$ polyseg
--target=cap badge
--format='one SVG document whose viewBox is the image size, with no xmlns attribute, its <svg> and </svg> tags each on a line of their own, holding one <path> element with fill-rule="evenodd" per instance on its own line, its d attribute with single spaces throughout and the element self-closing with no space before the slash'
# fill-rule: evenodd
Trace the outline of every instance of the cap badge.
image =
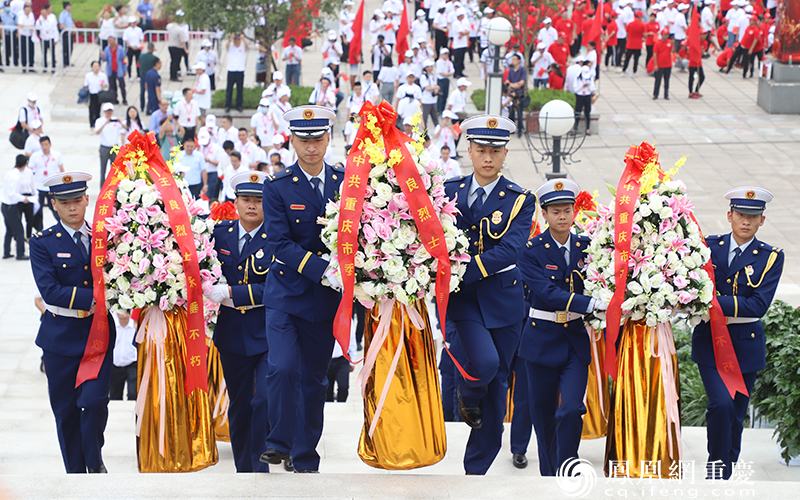
<svg viewBox="0 0 800 500">
<path fill-rule="evenodd" d="M 497 128 L 498 124 L 498 122 L 496 118 L 491 118 L 487 120 L 486 125 L 489 129 L 493 129 Z"/>
<path fill-rule="evenodd" d="M 752 190 L 748 190 L 746 193 L 746 199 L 750 200 L 755 199 L 755 192 Z"/>
<path fill-rule="evenodd" d="M 258 183 L 259 181 L 259 177 L 256 173 L 250 175 L 249 179 L 251 183 Z"/>
<path fill-rule="evenodd" d="M 314 111 L 311 109 L 305 109 L 303 112 L 303 118 L 307 120 L 310 120 L 314 118 Z"/>
<path fill-rule="evenodd" d="M 563 182 L 559 181 L 555 183 L 554 186 L 555 191 L 561 191 L 564 189 L 564 185 Z"/>
<path fill-rule="evenodd" d="M 64 175 L 62 178 L 63 185 L 64 184 L 69 184 L 73 182 L 73 177 L 70 175 Z"/>
<path fill-rule="evenodd" d="M 497 210 L 492 213 L 491 223 L 497 225 L 498 223 L 499 225 L 502 220 L 503 213 L 501 211 Z"/>
</svg>

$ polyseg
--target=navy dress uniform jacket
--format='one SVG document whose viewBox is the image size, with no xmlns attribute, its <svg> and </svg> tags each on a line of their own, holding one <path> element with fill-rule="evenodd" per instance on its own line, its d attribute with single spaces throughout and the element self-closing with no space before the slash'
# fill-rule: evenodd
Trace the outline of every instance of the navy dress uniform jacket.
<svg viewBox="0 0 800 500">
<path fill-rule="evenodd" d="M 528 305 L 535 309 L 548 312 L 563 311 L 585 313 L 592 298 L 583 294 L 583 277 L 580 272 L 585 251 L 588 247 L 590 241 L 588 237 L 571 234 L 570 239 L 570 261 L 568 267 L 560 250 L 548 230 L 531 239 L 526 245 L 519 262 L 519 267 L 528 290 Z M 587 366 L 591 363 L 591 346 L 582 318 L 561 324 L 541 319 L 528 318 L 525 323 L 519 349 L 519 356 L 528 361 L 552 368 L 562 367 L 566 364 L 570 346 L 574 349 L 581 363 Z"/>
<path fill-rule="evenodd" d="M 49 305 L 62 308 L 88 311 L 93 304 L 92 275 L 89 266 L 90 260 L 82 258 L 80 249 L 60 222 L 31 237 L 30 241 L 31 263 L 33 275 L 44 302 Z M 82 357 L 85 350 L 93 317 L 81 318 L 58 316 L 48 311 L 44 315 L 35 343 L 44 350 L 58 355 L 72 357 Z M 109 352 L 113 349 L 115 337 L 114 322 L 109 320 L 110 337 L 109 342 Z"/>
<path fill-rule="evenodd" d="M 320 256 L 330 253 L 320 238 L 322 227 L 317 222 L 317 218 L 324 214 L 324 207 L 320 205 L 319 198 L 297 162 L 291 166 L 269 177 L 264 184 L 263 204 L 267 239 L 275 258 L 265 284 L 264 297 L 270 307 L 312 321 L 332 319 L 335 315 L 341 296 L 338 292 L 319 283 L 329 263 Z M 344 177 L 344 169 L 325 164 L 324 198 L 333 200 Z"/>
<path fill-rule="evenodd" d="M 457 226 L 464 231 L 470 242 L 469 252 L 472 256 L 460 285 L 460 291 L 450 295 L 448 314 L 455 321 L 475 321 L 491 329 L 520 323 L 525 316 L 522 277 L 517 268 L 502 272 L 508 265 L 516 265 L 529 234 L 536 202 L 536 196 L 501 176 L 477 216 L 473 217 L 468 202 L 469 189 L 472 181 L 472 175 L 451 178 L 445 182 L 445 192 L 450 199 L 457 197 L 457 207 L 462 214 L 457 219 Z"/>
<path fill-rule="evenodd" d="M 222 271 L 231 289 L 231 299 L 236 309 L 225 306 L 220 307 L 218 320 L 214 335 L 214 343 L 219 350 L 245 356 L 261 354 L 268 351 L 266 336 L 264 310 L 260 307 L 245 309 L 249 306 L 263 305 L 265 283 L 272 259 L 264 224 L 254 238 L 244 246 L 240 256 L 239 249 L 239 221 L 220 221 L 215 227 L 213 233 L 218 257 L 222 264 Z M 231 335 L 225 334 L 229 330 L 236 333 Z"/>
<path fill-rule="evenodd" d="M 711 251 L 719 303 L 725 317 L 736 317 L 759 318 L 756 322 L 727 325 L 742 373 L 758 372 L 766 366 L 766 345 L 764 331 L 760 319 L 767 311 L 772 301 L 783 270 L 784 256 L 782 249 L 771 246 L 755 238 L 738 258 L 732 269 L 728 267 L 728 258 L 732 234 L 709 236 L 706 241 Z M 692 349 L 692 360 L 699 365 L 715 366 L 710 323 L 704 321 L 694 329 Z"/>
</svg>

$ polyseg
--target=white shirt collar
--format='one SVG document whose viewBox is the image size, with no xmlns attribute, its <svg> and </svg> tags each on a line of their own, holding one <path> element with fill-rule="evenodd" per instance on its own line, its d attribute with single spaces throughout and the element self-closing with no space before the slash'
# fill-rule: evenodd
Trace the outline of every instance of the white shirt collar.
<svg viewBox="0 0 800 500">
<path fill-rule="evenodd" d="M 743 254 L 748 247 L 753 241 L 755 237 L 753 236 L 750 240 L 746 242 L 741 245 L 738 245 L 735 240 L 732 233 L 731 233 L 730 237 L 730 241 L 729 256 L 735 253 L 735 249 L 737 248 L 741 249 L 741 254 Z"/>
<path fill-rule="evenodd" d="M 238 223 L 239 229 L 239 240 L 243 239 L 244 238 L 246 234 L 250 234 L 252 240 L 253 239 L 254 239 L 260 230 L 263 224 L 263 222 L 257 227 L 252 231 L 248 232 L 246 230 L 241 223 L 241 222 Z"/>
<path fill-rule="evenodd" d="M 569 246 L 571 238 L 571 232 L 564 244 L 559 243 L 554 237 L 553 239 L 554 241 L 557 245 L 560 250 L 562 248 L 566 246 L 569 252 Z"/>
<path fill-rule="evenodd" d="M 499 175 L 496 180 L 485 186 L 480 186 L 476 180 L 474 174 L 473 175 L 469 192 L 469 196 L 476 196 L 476 192 L 479 187 L 483 187 L 485 193 L 486 199 L 487 199 L 499 181 L 500 177 Z"/>
<path fill-rule="evenodd" d="M 305 171 L 304 169 L 300 168 L 303 173 L 311 185 L 311 179 L 316 178 L 320 179 L 321 188 L 324 193 L 325 175 L 325 166 L 323 163 L 323 167 L 321 171 L 317 176 L 313 176 Z M 313 188 L 313 183 L 312 186 Z"/>
<path fill-rule="evenodd" d="M 84 239 L 82 241 L 87 244 L 91 236 L 87 223 L 85 222 L 81 227 L 80 231 L 83 235 Z M 64 224 L 62 226 L 70 237 L 70 238 L 74 240 L 75 234 L 76 231 Z"/>
</svg>

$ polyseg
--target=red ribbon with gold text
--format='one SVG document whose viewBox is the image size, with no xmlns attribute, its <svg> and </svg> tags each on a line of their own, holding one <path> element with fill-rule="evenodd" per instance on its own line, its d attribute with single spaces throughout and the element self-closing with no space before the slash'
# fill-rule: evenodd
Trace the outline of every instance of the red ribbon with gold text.
<svg viewBox="0 0 800 500">
<path fill-rule="evenodd" d="M 615 198 L 614 225 L 614 253 L 615 291 L 609 304 L 606 316 L 606 351 L 604 369 L 615 381 L 617 374 L 617 361 L 616 342 L 619 334 L 622 311 L 621 306 L 624 301 L 630 254 L 633 217 L 636 202 L 639 198 L 640 180 L 645 167 L 656 154 L 654 148 L 644 141 L 640 146 L 631 146 L 626 154 L 625 159 L 626 166 L 618 184 Z"/>
<path fill-rule="evenodd" d="M 107 232 L 104 227 L 104 219 L 111 214 L 116 197 L 116 186 L 126 175 L 126 153 L 142 150 L 147 163 L 147 171 L 162 197 L 170 225 L 183 258 L 183 266 L 187 281 L 187 307 L 186 370 L 185 391 L 188 396 L 197 388 L 207 391 L 207 379 L 205 335 L 205 326 L 203 310 L 203 300 L 198 261 L 189 215 L 174 177 L 163 158 L 153 132 L 145 136 L 134 130 L 128 138 L 130 142 L 120 150 L 100 194 L 95 211 L 92 251 L 92 268 L 96 309 L 86 349 L 79 369 L 76 386 L 87 380 L 96 379 L 108 345 L 107 311 L 105 305 L 105 285 L 102 272 L 107 250 Z M 98 349 L 103 343 L 106 347 L 102 352 Z"/>
<path fill-rule="evenodd" d="M 736 392 L 749 396 L 727 326 L 727 322 L 717 298 L 717 292 L 713 266 L 711 258 L 703 267 L 714 285 L 711 304 L 709 310 L 712 341 L 716 368 L 732 399 L 735 398 Z M 692 220 L 700 227 L 695 218 L 694 213 L 690 213 Z M 703 244 L 707 246 L 707 244 L 701 230 L 701 237 Z"/>
<path fill-rule="evenodd" d="M 377 125 L 381 130 L 386 153 L 390 162 L 400 160 L 393 167 L 399 185 L 406 198 L 424 248 L 437 260 L 437 277 L 435 285 L 436 302 L 439 312 L 443 335 L 445 339 L 445 320 L 449 296 L 449 287 L 451 275 L 451 266 L 441 222 L 437 218 L 430 198 L 423 184 L 415 163 L 404 144 L 411 139 L 395 127 L 397 114 L 390 104 L 384 101 L 377 108 L 367 101 L 359 112 L 365 124 L 372 115 L 377 119 Z M 361 125 L 355 144 L 355 149 L 348 159 L 343 187 L 339 223 L 338 250 L 343 279 L 344 295 L 334 322 L 334 334 L 345 353 L 349 344 L 354 282 L 354 259 L 358 246 L 357 236 L 364 199 L 366 187 L 370 166 L 362 149 L 362 142 L 369 131 L 367 125 Z M 467 379 L 476 380 L 468 374 L 451 355 L 460 373 Z M 351 211 L 346 209 L 351 202 L 355 208 Z M 347 200 L 355 197 L 355 202 Z"/>
</svg>

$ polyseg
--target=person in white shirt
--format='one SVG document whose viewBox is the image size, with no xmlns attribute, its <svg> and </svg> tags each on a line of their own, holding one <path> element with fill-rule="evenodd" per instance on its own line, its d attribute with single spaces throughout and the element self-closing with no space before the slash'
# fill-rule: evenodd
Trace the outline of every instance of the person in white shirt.
<svg viewBox="0 0 800 500">
<path fill-rule="evenodd" d="M 282 90 L 290 92 L 290 88 L 284 81 L 284 74 L 280 71 L 274 71 L 272 74 L 272 83 L 269 84 L 265 90 L 265 94 L 267 91 L 277 99 L 277 93 Z M 262 97 L 264 97 L 264 93 L 262 93 Z"/>
<path fill-rule="evenodd" d="M 450 34 L 453 40 L 452 44 L 453 54 L 453 63 L 455 71 L 455 78 L 463 77 L 465 68 L 464 63 L 464 59 L 469 43 L 469 38 L 470 26 L 466 18 L 466 11 L 462 8 L 456 11 L 456 21 L 452 23 Z"/>
<path fill-rule="evenodd" d="M 425 10 L 419 9 L 416 13 L 416 18 L 411 24 L 411 29 L 412 39 L 419 41 L 419 39 L 427 40 L 429 35 L 430 28 L 426 17 Z"/>
<path fill-rule="evenodd" d="M 336 31 L 330 29 L 327 37 L 327 41 L 322 44 L 321 49 L 323 60 L 323 64 L 326 66 L 334 66 L 334 73 L 338 78 L 338 67 L 340 64 L 343 53 L 343 49 L 341 44 L 337 39 Z"/>
<path fill-rule="evenodd" d="M 34 215 L 34 222 L 33 227 L 40 231 L 43 229 L 43 221 L 44 207 L 48 206 L 56 221 L 59 221 L 59 216 L 52 206 L 50 200 L 49 188 L 44 186 L 44 179 L 53 174 L 64 171 L 64 166 L 62 156 L 60 153 L 51 147 L 51 139 L 47 136 L 40 137 L 40 144 L 41 150 L 34 153 L 30 156 L 29 167 L 33 172 L 33 176 L 34 186 L 38 195 L 39 204 L 41 208 Z"/>
<path fill-rule="evenodd" d="M 572 87 L 574 81 L 577 76 L 581 73 L 582 65 L 586 60 L 584 56 L 579 56 L 574 59 L 571 65 L 569 65 L 565 74 L 564 83 L 564 90 L 575 93 Z"/>
<path fill-rule="evenodd" d="M 210 202 L 217 200 L 220 189 L 220 182 L 219 175 L 221 163 L 224 163 L 223 158 L 226 155 L 222 147 L 212 142 L 209 133 L 205 130 L 201 130 L 197 136 L 198 147 L 197 152 L 201 154 L 204 158 L 206 165 L 207 180 L 208 190 L 206 194 Z"/>
<path fill-rule="evenodd" d="M 32 38 L 34 34 L 36 21 L 30 5 L 26 1 L 22 15 L 18 15 L 17 24 L 17 32 L 19 36 L 20 51 L 21 57 L 21 65 L 25 74 L 28 70 L 33 73 L 37 72 L 33 69 L 34 63 L 34 43 Z"/>
<path fill-rule="evenodd" d="M 216 72 L 216 67 L 218 63 L 217 54 L 212 48 L 212 42 L 208 39 L 204 39 L 201 44 L 201 50 L 196 54 L 195 63 L 201 63 L 205 64 L 205 73 L 209 78 L 211 91 L 216 90 L 216 84 L 215 80 Z"/>
<path fill-rule="evenodd" d="M 594 79 L 594 73 L 589 66 L 585 66 L 581 69 L 581 73 L 576 76 L 572 84 L 573 91 L 576 95 L 575 120 L 573 130 L 577 132 L 579 122 L 582 110 L 585 114 L 586 128 L 586 135 L 591 135 L 590 128 L 591 106 L 591 99 L 596 90 Z"/>
<path fill-rule="evenodd" d="M 6 231 L 4 240 L 3 259 L 12 258 L 11 247 L 12 240 L 16 240 L 16 260 L 30 260 L 25 254 L 25 231 L 22 224 L 22 218 L 21 205 L 34 203 L 34 196 L 25 196 L 20 187 L 21 181 L 28 162 L 28 157 L 21 154 L 16 156 L 15 168 L 5 174 L 0 191 L 0 201 Z"/>
<path fill-rule="evenodd" d="M 415 77 L 413 71 L 409 71 L 406 78 L 407 82 L 399 87 L 395 95 L 397 112 L 400 119 L 411 119 L 417 113 L 421 113 L 421 100 L 422 92 L 419 86 L 414 83 Z"/>
<path fill-rule="evenodd" d="M 678 8 L 678 14 L 675 18 L 673 26 L 673 34 L 675 42 L 675 46 L 680 46 L 680 43 L 686 39 L 687 27 L 688 29 L 685 13 L 689 8 L 689 4 L 680 4 Z"/>
<path fill-rule="evenodd" d="M 254 134 L 249 135 L 249 140 L 251 144 L 255 145 L 255 147 L 251 149 L 248 149 L 251 159 L 250 168 L 256 171 L 259 163 L 268 163 L 268 158 L 266 154 L 266 150 L 262 147 L 262 143 L 259 137 Z M 266 144 L 271 144 L 271 139 L 270 141 Z"/>
<path fill-rule="evenodd" d="M 410 71 L 414 72 L 414 67 L 413 60 L 414 54 L 413 50 L 409 49 L 404 54 L 403 62 L 399 63 L 397 67 L 401 78 L 404 78 L 406 74 Z"/>
<path fill-rule="evenodd" d="M 224 142 L 228 140 L 236 144 L 238 141 L 238 129 L 233 125 L 232 121 L 232 117 L 229 115 L 224 115 L 220 118 L 219 139 L 220 144 L 224 144 Z"/>
<path fill-rule="evenodd" d="M 738 25 L 736 31 L 737 40 L 740 44 L 750 24 L 749 19 L 748 7 L 750 7 L 751 12 L 753 8 L 749 6 L 744 8 L 738 19 Z"/>
<path fill-rule="evenodd" d="M 441 147 L 440 152 L 439 164 L 443 172 L 444 179 L 448 179 L 462 175 L 462 171 L 458 162 L 450 157 L 451 152 L 449 146 L 445 144 Z"/>
<path fill-rule="evenodd" d="M 36 20 L 36 26 L 39 37 L 42 41 L 43 57 L 43 68 L 46 73 L 48 62 L 48 51 L 51 56 L 51 73 L 55 73 L 56 63 L 55 57 L 56 45 L 59 41 L 58 26 L 58 21 L 52 10 L 52 6 L 48 3 L 41 11 L 40 17 Z"/>
<path fill-rule="evenodd" d="M 34 153 L 41 150 L 40 142 L 40 138 L 42 135 L 42 129 L 43 123 L 39 120 L 30 121 L 31 132 L 25 141 L 24 150 L 24 154 L 29 157 Z"/>
<path fill-rule="evenodd" d="M 301 69 L 301 65 L 303 58 L 303 50 L 296 43 L 296 38 L 292 36 L 289 39 L 289 45 L 283 49 L 282 59 L 285 63 L 286 84 L 290 85 L 300 85 Z"/>
<path fill-rule="evenodd" d="M 220 129 L 216 123 L 216 116 L 213 114 L 209 114 L 205 116 L 204 124 L 198 131 L 198 136 L 201 132 L 208 133 L 210 140 L 210 142 L 221 146 L 222 142 L 224 142 L 220 140 Z"/>
<path fill-rule="evenodd" d="M 202 62 L 198 62 L 193 67 L 197 74 L 197 82 L 193 91 L 196 96 L 195 102 L 196 101 L 200 111 L 199 117 L 202 119 L 211 107 L 211 96 L 212 92 L 210 79 L 206 72 L 206 65 Z"/>
<path fill-rule="evenodd" d="M 378 35 L 376 44 L 372 47 L 372 70 L 375 74 L 379 73 L 383 65 L 384 60 L 391 57 L 391 47 L 385 43 L 385 38 L 383 34 Z"/>
<path fill-rule="evenodd" d="M 543 42 L 539 42 L 531 57 L 530 61 L 533 66 L 532 72 L 533 74 L 533 78 L 534 88 L 546 88 L 547 86 L 549 74 L 547 72 L 551 64 L 555 62 L 545 43 Z"/>
<path fill-rule="evenodd" d="M 257 145 L 249 139 L 249 136 L 246 128 L 240 128 L 238 134 L 238 144 L 236 149 L 241 155 L 242 164 L 248 168 L 255 169 L 258 163 L 258 156 L 256 149 L 259 149 Z"/>
<path fill-rule="evenodd" d="M 457 80 L 456 85 L 457 88 L 448 96 L 446 108 L 457 116 L 457 122 L 459 123 L 467 117 L 466 112 L 466 106 L 467 96 L 466 89 L 473 84 L 465 78 L 463 77 Z M 457 151 L 457 147 L 459 143 L 460 135 L 455 137 L 455 147 L 453 151 L 455 158 L 461 158 Z"/>
<path fill-rule="evenodd" d="M 270 120 L 272 121 L 274 132 L 283 136 L 287 141 L 290 134 L 287 121 L 282 116 L 293 107 L 289 101 L 291 96 L 291 90 L 287 87 L 280 89 L 277 93 L 274 101 L 270 106 L 268 111 Z"/>
<path fill-rule="evenodd" d="M 124 128 L 119 120 L 113 116 L 115 106 L 111 103 L 104 103 L 101 108 L 103 115 L 95 122 L 95 133 L 99 136 L 100 176 L 100 185 L 102 186 L 105 180 L 107 164 L 114 161 L 116 157 L 116 152 L 112 152 L 113 147 L 120 145 Z"/>
<path fill-rule="evenodd" d="M 377 104 L 381 94 L 377 83 L 373 79 L 373 72 L 368 70 L 363 71 L 361 83 L 363 96 L 365 101 L 369 101 L 373 104 Z"/>
<path fill-rule="evenodd" d="M 484 14 L 481 18 L 479 26 L 479 36 L 481 51 L 486 50 L 490 45 L 488 37 L 488 32 L 489 24 L 491 20 L 494 16 L 494 9 L 488 6 L 484 8 L 483 13 Z"/>
<path fill-rule="evenodd" d="M 423 72 L 420 78 L 420 86 L 422 90 L 422 96 L 421 100 L 422 108 L 422 128 L 426 129 L 429 115 L 435 128 L 439 123 L 437 107 L 437 95 L 440 89 L 438 82 L 433 70 L 434 70 L 435 63 L 430 59 L 423 62 Z"/>
<path fill-rule="evenodd" d="M 353 90 L 346 100 L 346 107 L 351 115 L 351 117 L 353 113 L 358 113 L 362 106 L 364 102 L 364 97 L 362 85 L 360 81 L 356 81 L 353 86 Z M 345 132 L 345 138 L 349 135 Z"/>
<path fill-rule="evenodd" d="M 100 116 L 100 106 L 99 95 L 101 91 L 108 89 L 109 83 L 107 75 L 101 71 L 101 66 L 99 61 L 93 61 L 91 65 L 91 71 L 86 73 L 83 84 L 89 93 L 89 119 L 91 132 L 94 132 L 94 125 L 96 121 Z"/>
<path fill-rule="evenodd" d="M 193 139 L 196 133 L 197 121 L 201 113 L 200 108 L 197 102 L 193 100 L 193 93 L 192 89 L 185 88 L 183 92 L 184 99 L 178 102 L 174 107 L 173 113 L 178 119 L 179 125 L 183 127 L 185 131 L 183 142 Z"/>
<path fill-rule="evenodd" d="M 22 128 L 29 132 L 33 131 L 30 123 L 37 121 L 43 122 L 43 118 L 40 109 L 37 105 L 38 98 L 35 92 L 29 92 L 26 97 L 27 100 L 26 105 L 21 108 L 18 113 L 18 120 Z"/>
<path fill-rule="evenodd" d="M 128 64 L 128 75 L 131 82 L 133 82 L 132 69 L 135 65 L 137 74 L 137 80 L 140 80 L 142 76 L 140 71 L 139 64 L 144 42 L 144 35 L 143 31 L 138 25 L 138 18 L 130 15 L 128 27 L 123 32 L 122 38 L 124 46 L 127 52 Z M 134 63 L 134 58 L 137 61 Z"/>
<path fill-rule="evenodd" d="M 419 51 L 417 53 L 417 58 L 421 63 L 428 59 L 433 60 L 435 59 L 435 54 L 433 50 L 425 39 L 419 38 L 416 42 L 419 47 Z"/>
<path fill-rule="evenodd" d="M 455 70 L 453 64 L 450 60 L 450 51 L 444 46 L 440 51 L 440 56 L 435 65 L 435 73 L 437 80 L 437 84 L 440 88 L 438 94 L 437 110 L 441 116 L 444 111 L 449 94 L 450 79 L 454 74 Z"/>
<path fill-rule="evenodd" d="M 271 159 L 271 156 L 276 153 L 279 155 L 281 163 L 282 163 L 286 166 L 292 165 L 296 161 L 296 157 L 295 153 L 289 150 L 284 147 L 287 141 L 284 136 L 277 134 L 272 139 L 272 148 L 267 153 L 267 157 Z"/>
<path fill-rule="evenodd" d="M 110 382 L 109 399 L 114 400 L 122 400 L 124 387 L 127 383 L 127 401 L 135 401 L 137 396 L 137 350 L 134 340 L 136 333 L 136 325 L 128 312 L 112 312 L 116 330 L 116 337 L 113 354 L 113 364 Z"/>
<path fill-rule="evenodd" d="M 399 80 L 400 76 L 398 69 L 393 64 L 392 57 L 386 57 L 379 73 L 377 79 L 380 82 L 381 98 L 388 102 L 392 102 L 395 94 L 397 84 Z"/>
<path fill-rule="evenodd" d="M 229 160 L 226 166 L 224 178 L 222 185 L 223 187 L 222 192 L 223 196 L 221 197 L 220 202 L 223 202 L 227 200 L 235 200 L 236 196 L 234 189 L 230 182 L 234 175 L 241 172 L 245 172 L 250 170 L 249 166 L 243 162 L 241 153 L 238 151 L 231 151 L 229 155 Z"/>
<path fill-rule="evenodd" d="M 229 39 L 227 43 L 227 80 L 225 110 L 228 114 L 231 108 L 234 86 L 237 90 L 235 105 L 239 112 L 243 112 L 243 96 L 244 74 L 246 63 L 246 56 L 248 47 L 244 37 L 239 33 L 235 33 L 232 40 Z"/>
<path fill-rule="evenodd" d="M 318 87 L 314 89 L 309 97 L 309 104 L 315 104 L 315 105 L 328 107 L 335 110 L 336 100 L 336 95 L 331 85 L 331 77 L 324 75 L 320 79 Z"/>
<path fill-rule="evenodd" d="M 385 17 L 381 9 L 376 9 L 373 15 L 368 24 L 368 30 L 370 34 L 370 46 L 375 46 L 378 41 L 378 36 L 381 32 L 381 30 L 383 23 Z"/>
<path fill-rule="evenodd" d="M 546 17 L 542 22 L 542 27 L 539 31 L 537 38 L 538 42 L 537 46 L 543 43 L 545 46 L 544 50 L 547 51 L 550 45 L 556 41 L 558 37 L 558 33 L 556 29 L 552 26 L 552 21 L 550 17 Z"/>
<path fill-rule="evenodd" d="M 442 114 L 442 122 L 434 128 L 433 139 L 435 142 L 436 151 L 437 155 L 440 155 L 441 150 L 445 145 L 449 150 L 450 158 L 455 158 L 455 142 L 456 134 L 453 127 L 453 121 L 458 120 L 458 116 L 450 110 L 445 110 Z"/>
<path fill-rule="evenodd" d="M 255 113 L 251 116 L 250 125 L 250 132 L 258 136 L 262 143 L 270 143 L 275 133 L 275 125 L 269 114 L 270 102 L 267 98 L 262 98 Z"/>
<path fill-rule="evenodd" d="M 390 10 L 384 10 L 385 17 L 381 33 L 383 34 L 386 43 L 392 50 L 396 42 L 396 34 L 399 28 L 399 16 L 394 16 L 395 13 Z"/>
</svg>

